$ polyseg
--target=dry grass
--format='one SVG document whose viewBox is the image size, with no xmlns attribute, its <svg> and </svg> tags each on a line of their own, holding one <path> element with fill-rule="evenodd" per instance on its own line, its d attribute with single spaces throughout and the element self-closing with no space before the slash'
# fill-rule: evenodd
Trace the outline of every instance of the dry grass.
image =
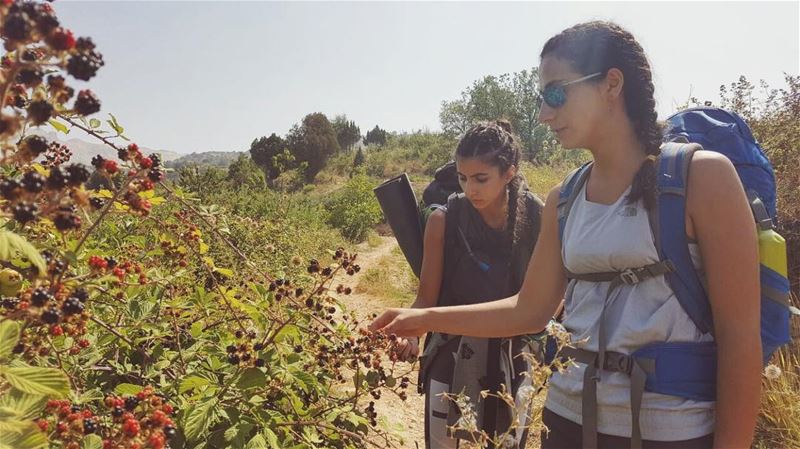
<svg viewBox="0 0 800 449">
<path fill-rule="evenodd" d="M 360 279 L 356 287 L 356 293 L 362 294 L 381 299 L 381 303 L 389 307 L 405 307 L 410 306 L 416 296 L 418 282 L 401 252 L 399 247 L 395 247 L 389 254 L 372 263 Z"/>
<path fill-rule="evenodd" d="M 780 376 L 774 379 L 764 379 L 762 386 L 761 411 L 758 422 L 755 442 L 753 447 L 757 449 L 769 449 L 800 448 L 800 402 L 798 398 L 800 394 L 800 343 L 797 339 L 800 334 L 800 320 L 794 319 L 792 325 L 792 343 L 779 351 L 773 358 L 772 363 L 782 370 Z M 798 298 L 794 297 L 793 304 L 798 304 Z"/>
</svg>

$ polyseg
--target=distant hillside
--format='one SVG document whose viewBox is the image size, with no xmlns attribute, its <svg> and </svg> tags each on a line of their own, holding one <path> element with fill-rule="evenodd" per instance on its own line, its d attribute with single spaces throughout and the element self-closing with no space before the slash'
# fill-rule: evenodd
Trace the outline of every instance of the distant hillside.
<svg viewBox="0 0 800 449">
<path fill-rule="evenodd" d="M 71 162 L 76 162 L 90 165 L 91 159 L 96 155 L 100 155 L 107 159 L 112 159 L 117 160 L 116 151 L 106 145 L 102 144 L 99 140 L 95 143 L 72 137 L 53 131 L 41 131 L 37 130 L 32 133 L 45 137 L 49 141 L 57 141 L 67 146 L 72 153 Z M 156 150 L 149 148 L 140 146 L 140 150 L 145 154 L 158 153 L 165 163 L 182 156 L 176 152 L 163 150 Z M 119 140 L 119 145 L 125 144 L 125 141 Z M 92 137 L 86 136 L 87 139 Z"/>
<path fill-rule="evenodd" d="M 210 151 L 206 152 L 201 152 L 184 155 L 169 161 L 165 164 L 167 167 L 177 169 L 189 165 L 208 166 L 225 169 L 241 155 L 244 154 L 249 157 L 249 151 L 240 152 L 234 151 Z"/>
</svg>

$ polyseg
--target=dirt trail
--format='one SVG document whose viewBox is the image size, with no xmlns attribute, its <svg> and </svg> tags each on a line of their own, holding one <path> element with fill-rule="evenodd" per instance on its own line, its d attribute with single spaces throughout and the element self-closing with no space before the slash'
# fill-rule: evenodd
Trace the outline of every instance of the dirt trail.
<svg viewBox="0 0 800 449">
<path fill-rule="evenodd" d="M 395 394 L 385 394 L 376 404 L 376 410 L 379 416 L 385 418 L 390 428 L 395 433 L 404 437 L 401 447 L 411 449 L 424 448 L 424 397 L 416 393 L 416 384 L 418 363 L 408 375 L 412 383 L 407 390 L 408 399 L 402 402 Z M 379 298 L 359 291 L 358 285 L 361 278 L 369 271 L 370 267 L 375 267 L 383 260 L 387 258 L 398 258 L 393 253 L 397 247 L 397 243 L 394 237 L 380 236 L 380 242 L 378 246 L 372 247 L 364 242 L 351 250 L 357 253 L 357 263 L 364 268 L 354 276 L 341 279 L 343 285 L 351 287 L 353 294 L 345 296 L 341 295 L 340 299 L 348 309 L 354 311 L 359 320 L 365 324 L 370 321 L 373 313 L 379 313 L 392 305 L 386 303 L 383 298 Z M 407 363 L 399 363 L 399 371 L 404 372 L 413 368 Z"/>
</svg>

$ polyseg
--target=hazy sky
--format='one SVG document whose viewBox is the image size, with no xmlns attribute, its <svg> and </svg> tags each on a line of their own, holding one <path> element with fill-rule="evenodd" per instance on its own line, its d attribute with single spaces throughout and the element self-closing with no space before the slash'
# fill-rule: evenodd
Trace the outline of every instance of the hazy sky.
<svg viewBox="0 0 800 449">
<path fill-rule="evenodd" d="M 539 50 L 548 37 L 575 23 L 593 19 L 613 19 L 631 31 L 647 51 L 654 71 L 659 112 L 662 118 L 690 96 L 717 101 L 719 85 L 734 82 L 741 73 L 754 81 L 762 78 L 774 86 L 783 86 L 783 72 L 798 74 L 800 62 L 800 2 L 677 2 L 387 3 L 126 2 L 83 2 L 60 0 L 53 4 L 63 24 L 79 35 L 92 35 L 107 63 L 90 85 L 103 101 L 102 119 L 107 111 L 115 114 L 133 140 L 148 147 L 181 152 L 248 149 L 252 139 L 275 132 L 282 136 L 307 113 L 321 111 L 330 117 L 344 113 L 361 127 L 362 133 L 377 124 L 391 131 L 438 130 L 440 102 L 457 98 L 461 91 L 481 76 L 519 71 L 537 65 Z"/>
</svg>

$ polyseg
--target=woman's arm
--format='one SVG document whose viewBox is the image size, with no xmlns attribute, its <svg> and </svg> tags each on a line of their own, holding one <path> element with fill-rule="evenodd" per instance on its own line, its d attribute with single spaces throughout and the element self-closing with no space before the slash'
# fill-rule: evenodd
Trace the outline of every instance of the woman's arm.
<svg viewBox="0 0 800 449">
<path fill-rule="evenodd" d="M 752 442 L 759 405 L 761 363 L 759 270 L 757 232 L 744 190 L 731 162 L 717 153 L 702 151 L 696 153 L 691 164 L 688 186 L 687 205 L 690 222 L 699 244 L 708 281 L 708 291 L 714 322 L 714 334 L 718 349 L 715 448 L 749 448 Z"/>
<path fill-rule="evenodd" d="M 538 241 L 530 261 L 520 293 L 512 297 L 490 302 L 465 306 L 441 307 L 422 309 L 391 309 L 385 312 L 370 325 L 370 329 L 403 336 L 417 336 L 429 331 L 441 332 L 450 334 L 483 337 L 508 337 L 541 331 L 552 317 L 563 296 L 566 284 L 561 255 L 561 245 L 559 241 L 556 209 L 560 185 L 549 193 L 542 215 L 542 225 Z"/>
</svg>

